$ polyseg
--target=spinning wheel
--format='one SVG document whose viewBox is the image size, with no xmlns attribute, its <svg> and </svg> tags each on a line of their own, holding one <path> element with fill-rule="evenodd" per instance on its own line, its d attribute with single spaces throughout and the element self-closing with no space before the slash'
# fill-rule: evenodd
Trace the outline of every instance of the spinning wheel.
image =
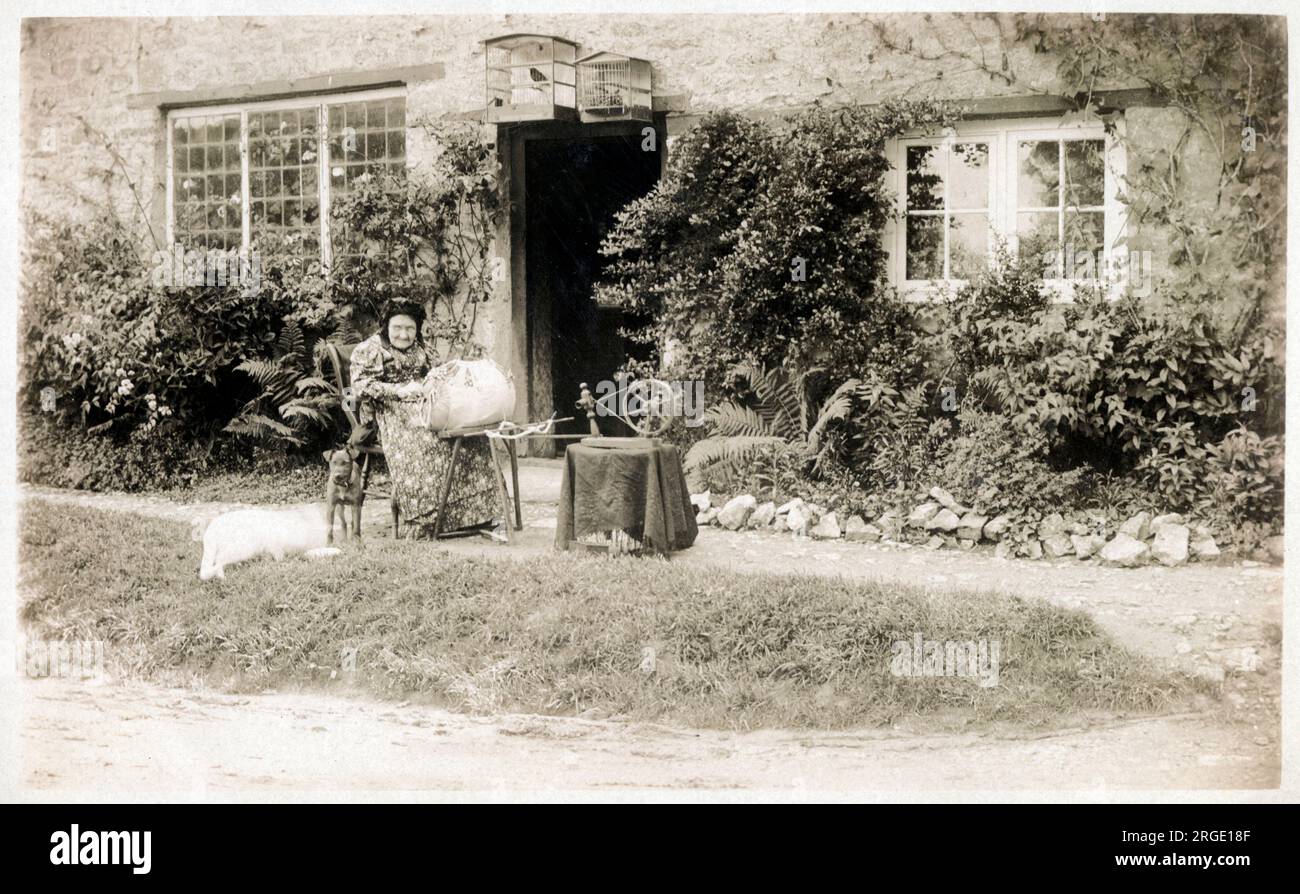
<svg viewBox="0 0 1300 894">
<path fill-rule="evenodd" d="M 581 397 L 575 404 L 586 411 L 593 437 L 583 439 L 582 443 L 589 446 L 612 447 L 644 447 L 654 444 L 656 438 L 666 432 L 673 416 L 678 414 L 680 398 L 669 383 L 657 379 L 638 379 L 631 382 L 622 392 L 616 391 L 597 399 L 593 397 L 586 383 L 581 383 Z M 605 437 L 600 434 L 596 421 L 598 410 L 600 415 L 616 417 L 637 433 L 638 437 Z"/>
</svg>

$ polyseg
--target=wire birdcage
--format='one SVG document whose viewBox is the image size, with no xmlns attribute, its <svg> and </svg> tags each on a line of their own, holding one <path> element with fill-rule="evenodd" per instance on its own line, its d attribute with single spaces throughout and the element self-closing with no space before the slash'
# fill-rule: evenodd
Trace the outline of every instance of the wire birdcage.
<svg viewBox="0 0 1300 894">
<path fill-rule="evenodd" d="M 650 63 L 644 60 L 613 53 L 601 52 L 585 56 L 577 62 L 578 74 L 578 107 L 583 123 L 617 120 L 652 121 L 651 96 L 652 83 Z"/>
<path fill-rule="evenodd" d="M 485 41 L 486 85 L 486 120 L 491 123 L 576 118 L 576 44 L 555 36 L 527 34 L 512 34 Z"/>
</svg>

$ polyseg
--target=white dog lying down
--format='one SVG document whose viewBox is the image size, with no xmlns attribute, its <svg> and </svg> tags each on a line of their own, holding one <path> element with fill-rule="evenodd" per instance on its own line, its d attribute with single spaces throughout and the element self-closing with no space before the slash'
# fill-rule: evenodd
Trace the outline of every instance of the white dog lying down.
<svg viewBox="0 0 1300 894">
<path fill-rule="evenodd" d="M 204 530 L 200 521 L 193 522 L 192 539 L 202 540 L 204 547 L 199 573 L 200 579 L 224 578 L 224 567 L 268 553 L 278 562 L 286 555 L 302 552 L 314 557 L 337 555 L 341 550 L 326 547 L 328 531 L 324 508 L 318 505 L 290 509 L 246 509 L 227 512 L 212 520 Z"/>
</svg>

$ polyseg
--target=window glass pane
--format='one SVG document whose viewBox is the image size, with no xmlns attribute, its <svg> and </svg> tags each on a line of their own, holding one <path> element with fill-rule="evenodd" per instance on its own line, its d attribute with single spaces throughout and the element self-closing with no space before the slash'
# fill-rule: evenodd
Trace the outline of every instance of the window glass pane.
<svg viewBox="0 0 1300 894">
<path fill-rule="evenodd" d="M 1017 215 L 1017 232 L 1019 243 L 1019 257 L 1029 269 L 1042 269 L 1048 278 L 1059 277 L 1060 251 L 1058 229 L 1060 217 L 1057 212 L 1026 213 L 1022 212 Z"/>
<path fill-rule="evenodd" d="M 989 248 L 989 221 L 986 213 L 959 213 L 948 216 L 949 279 L 970 279 L 987 267 Z"/>
<path fill-rule="evenodd" d="M 1079 140 L 1065 142 L 1066 206 L 1101 206 L 1104 202 L 1104 140 Z"/>
<path fill-rule="evenodd" d="M 1074 259 L 1073 270 L 1067 265 L 1066 273 L 1073 279 L 1091 279 L 1098 278 L 1103 274 L 1098 266 L 1104 259 L 1102 255 L 1104 244 L 1104 212 L 1071 212 L 1067 211 L 1065 215 L 1064 251 L 1067 259 Z"/>
<path fill-rule="evenodd" d="M 1018 144 L 1018 171 L 1017 202 L 1020 207 L 1059 207 L 1059 143 L 1055 141 L 1025 141 Z"/>
<path fill-rule="evenodd" d="M 907 210 L 939 210 L 943 209 L 944 193 L 941 146 L 908 146 L 907 151 Z"/>
<path fill-rule="evenodd" d="M 948 209 L 982 209 L 988 207 L 989 185 L 989 148 L 987 143 L 956 143 L 950 154 L 948 185 Z"/>
<path fill-rule="evenodd" d="M 329 186 L 332 197 L 343 197 L 357 185 L 386 175 L 401 177 L 405 174 L 405 100 L 398 98 L 364 101 L 332 105 L 328 108 L 331 127 L 329 135 Z M 361 247 L 336 219 L 331 222 L 331 239 L 334 257 L 343 257 L 360 253 Z"/>
<path fill-rule="evenodd" d="M 927 216 L 908 216 L 907 224 L 906 278 L 910 280 L 931 280 L 943 278 L 943 235 L 942 226 L 943 218 L 940 214 Z"/>
<path fill-rule="evenodd" d="M 178 116 L 172 123 L 173 224 L 178 240 L 193 246 L 240 247 L 242 240 L 242 207 L 247 201 L 253 240 L 264 237 L 262 249 L 277 250 L 287 242 L 292 252 L 319 258 L 323 187 L 341 195 L 355 183 L 384 174 L 401 178 L 406 173 L 404 97 L 324 104 L 330 129 L 328 185 L 320 182 L 320 106 L 285 109 L 250 109 L 247 114 L 248 195 L 243 195 L 240 113 Z"/>
<path fill-rule="evenodd" d="M 269 200 L 253 207 L 256 213 L 250 214 L 250 237 L 264 251 L 275 254 L 318 256 L 310 241 L 314 225 L 305 219 L 299 199 L 303 194 L 304 184 L 319 164 L 317 140 L 317 108 L 249 112 L 250 191 Z"/>
<path fill-rule="evenodd" d="M 172 165 L 173 230 L 175 240 L 187 248 L 238 246 L 242 243 L 241 198 L 239 187 L 239 113 L 223 115 L 188 115 L 174 118 L 170 127 L 173 142 Z"/>
</svg>

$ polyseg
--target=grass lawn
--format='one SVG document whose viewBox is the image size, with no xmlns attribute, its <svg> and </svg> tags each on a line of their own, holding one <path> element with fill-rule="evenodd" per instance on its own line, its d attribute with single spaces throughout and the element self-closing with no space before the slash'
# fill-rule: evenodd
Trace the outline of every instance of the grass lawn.
<svg viewBox="0 0 1300 894">
<path fill-rule="evenodd" d="M 227 580 L 203 584 L 196 578 L 201 548 L 185 525 L 149 518 L 27 501 L 20 521 L 21 615 L 31 637 L 105 641 L 110 674 L 173 683 L 196 679 L 231 691 L 294 686 L 358 686 L 392 698 L 413 699 L 474 712 L 597 713 L 701 727 L 840 727 L 897 723 L 942 729 L 989 722 L 1057 726 L 1093 714 L 1155 713 L 1186 708 L 1208 684 L 1165 672 L 1117 645 L 1086 614 L 992 592 L 938 593 L 896 585 L 686 569 L 658 559 L 622 559 L 564 554 L 518 561 L 456 558 L 427 542 L 375 541 L 326 561 L 260 559 L 227 569 Z M 1000 649 L 997 686 L 983 687 L 974 678 L 894 676 L 894 644 L 919 634 L 929 641 L 997 641 Z M 355 654 L 355 673 L 341 666 L 348 652 Z M 655 650 L 652 672 L 644 650 Z"/>
<path fill-rule="evenodd" d="M 209 474 L 191 486 L 166 489 L 160 492 L 169 498 L 181 501 L 237 502 L 255 504 L 277 504 L 315 501 L 323 499 L 327 481 L 327 467 L 322 458 L 319 463 L 280 471 L 228 471 Z M 377 487 L 387 479 L 382 472 L 373 477 L 371 485 Z"/>
</svg>

